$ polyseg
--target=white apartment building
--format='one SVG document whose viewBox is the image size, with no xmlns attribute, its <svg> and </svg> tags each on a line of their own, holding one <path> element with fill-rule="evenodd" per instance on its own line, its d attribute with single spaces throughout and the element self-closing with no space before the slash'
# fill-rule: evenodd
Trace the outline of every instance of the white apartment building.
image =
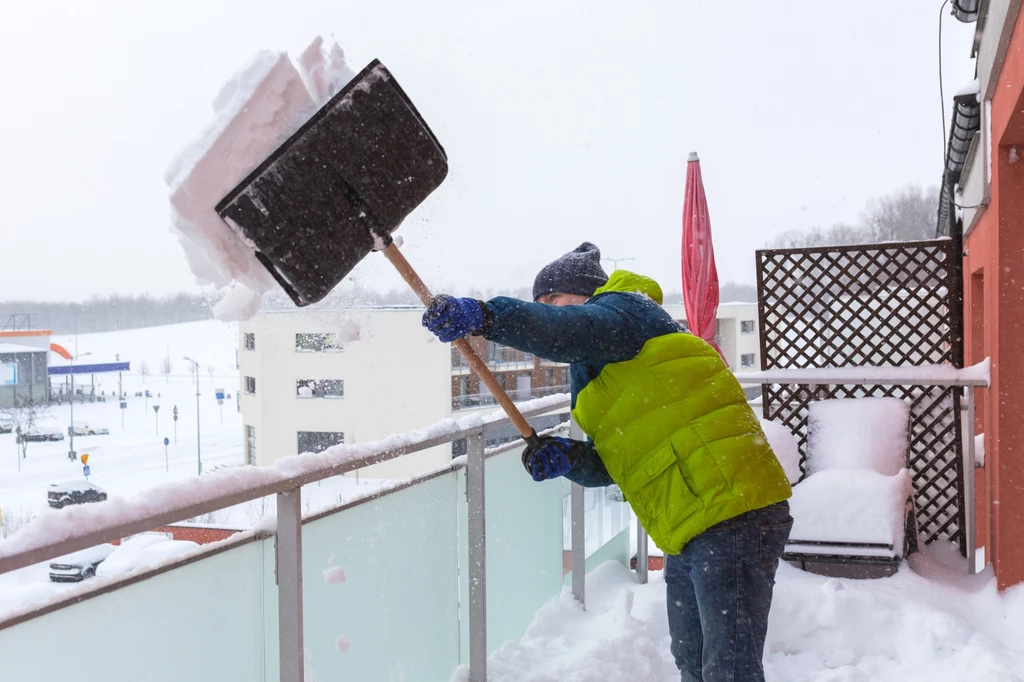
<svg viewBox="0 0 1024 682">
<path fill-rule="evenodd" d="M 264 465 L 282 457 L 322 450 L 334 444 L 366 442 L 422 428 L 446 418 L 499 409 L 496 403 L 452 346 L 439 342 L 421 326 L 422 307 L 383 307 L 340 310 L 306 309 L 262 312 L 240 326 L 239 375 L 246 462 Z M 551 362 L 471 336 L 471 342 L 506 390 L 517 401 L 568 391 L 568 366 Z M 719 309 L 719 343 L 733 371 L 753 371 L 760 367 L 756 304 L 722 304 Z M 458 444 L 443 446 L 368 468 L 361 473 L 367 477 L 402 478 L 440 466 L 459 453 Z M 665 308 L 677 321 L 686 322 L 682 305 L 670 305 Z M 510 427 L 507 434 L 493 434 L 494 439 L 516 437 Z M 537 428 L 553 425 L 546 422 L 543 417 Z"/>
</svg>

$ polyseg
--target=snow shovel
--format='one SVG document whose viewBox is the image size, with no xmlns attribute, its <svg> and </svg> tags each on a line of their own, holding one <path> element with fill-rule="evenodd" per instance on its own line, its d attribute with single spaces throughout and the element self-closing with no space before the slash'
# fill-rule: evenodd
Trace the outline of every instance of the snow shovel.
<svg viewBox="0 0 1024 682">
<path fill-rule="evenodd" d="M 444 149 L 391 74 L 378 60 L 374 60 L 215 206 L 217 213 L 246 243 L 298 307 L 321 301 L 370 251 L 382 251 L 426 306 L 434 297 L 391 238 L 391 233 L 447 177 L 448 165 Z M 535 441 L 536 433 L 465 338 L 452 342 L 500 404 L 525 440 Z"/>
</svg>

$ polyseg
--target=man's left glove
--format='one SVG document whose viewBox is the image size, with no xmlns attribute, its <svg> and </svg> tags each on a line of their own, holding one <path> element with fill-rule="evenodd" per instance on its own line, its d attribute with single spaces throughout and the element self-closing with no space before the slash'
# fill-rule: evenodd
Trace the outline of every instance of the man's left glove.
<svg viewBox="0 0 1024 682">
<path fill-rule="evenodd" d="M 435 297 L 425 312 L 422 318 L 422 325 L 437 336 L 440 340 L 447 343 L 458 339 L 469 334 L 481 331 L 484 326 L 484 313 L 481 303 L 475 299 L 469 298 L 458 298 L 442 294 Z"/>
<path fill-rule="evenodd" d="M 527 471 L 536 482 L 562 476 L 570 472 L 581 460 L 583 456 L 582 450 L 583 442 L 556 436 L 538 436 L 534 442 L 527 445 L 522 456 L 522 462 Z"/>
</svg>

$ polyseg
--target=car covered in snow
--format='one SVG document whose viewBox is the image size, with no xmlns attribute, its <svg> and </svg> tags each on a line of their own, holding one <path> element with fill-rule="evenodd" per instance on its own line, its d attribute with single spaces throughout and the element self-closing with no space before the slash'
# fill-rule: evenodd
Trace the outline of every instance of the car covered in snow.
<svg viewBox="0 0 1024 682">
<path fill-rule="evenodd" d="M 112 554 L 116 548 L 113 544 L 102 544 L 54 559 L 49 566 L 49 577 L 52 582 L 79 582 L 95 576 L 98 566 Z"/>
<path fill-rule="evenodd" d="M 47 501 L 50 507 L 59 509 L 69 505 L 101 502 L 107 500 L 107 493 L 101 487 L 83 480 L 72 480 L 64 482 L 51 483 L 47 492 Z"/>
<path fill-rule="evenodd" d="M 90 422 L 81 422 L 75 421 L 73 427 L 69 427 L 69 432 L 73 430 L 75 436 L 109 435 L 109 431 L 106 427 L 101 427 Z"/>
<path fill-rule="evenodd" d="M 20 434 L 20 440 L 27 442 L 54 442 L 64 440 L 64 434 L 60 430 L 54 429 L 33 429 Z"/>
<path fill-rule="evenodd" d="M 12 422 L 8 419 L 0 418 L 0 434 L 8 434 L 13 432 L 14 426 Z"/>
<path fill-rule="evenodd" d="M 96 572 L 99 577 L 109 577 L 127 575 L 138 569 L 162 564 L 169 560 L 189 553 L 200 546 L 194 542 L 173 540 L 162 534 L 154 533 L 146 533 L 125 540 L 103 563 Z"/>
</svg>

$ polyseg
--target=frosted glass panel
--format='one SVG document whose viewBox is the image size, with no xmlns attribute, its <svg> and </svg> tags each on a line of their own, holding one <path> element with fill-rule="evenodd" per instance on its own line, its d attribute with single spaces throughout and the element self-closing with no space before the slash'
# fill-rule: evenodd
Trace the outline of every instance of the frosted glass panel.
<svg viewBox="0 0 1024 682">
<path fill-rule="evenodd" d="M 628 504 L 622 500 L 622 495 L 617 486 L 584 489 L 585 529 L 585 552 L 588 557 L 592 555 L 627 528 L 631 522 L 631 511 Z M 571 551 L 570 485 L 564 485 L 562 504 L 562 542 L 564 551 Z"/>
<path fill-rule="evenodd" d="M 178 682 L 182 680 L 207 680 L 249 682 L 263 679 L 263 543 L 251 542 L 0 631 L 0 679 L 22 682 L 50 682 L 60 679 L 112 682 Z"/>
<path fill-rule="evenodd" d="M 524 470 L 521 460 L 523 446 L 487 459 L 485 466 L 486 541 L 488 653 L 493 652 L 507 641 L 521 639 L 541 606 L 559 593 L 562 585 L 562 559 L 560 517 L 562 483 L 558 480 L 536 483 Z M 463 565 L 468 566 L 467 509 L 465 502 L 465 469 L 459 475 L 459 541 Z M 468 663 L 468 577 L 463 573 L 461 585 L 464 617 L 462 663 Z"/>
<path fill-rule="evenodd" d="M 459 635 L 456 524 L 456 473 L 450 473 L 303 525 L 304 632 L 307 663 L 307 682 L 358 680 L 449 682 L 458 663 Z M 274 580 L 273 540 L 268 540 L 267 583 L 268 633 L 267 680 L 277 680 L 277 598 Z M 330 570 L 341 567 L 346 580 L 339 583 L 340 572 Z"/>
</svg>

